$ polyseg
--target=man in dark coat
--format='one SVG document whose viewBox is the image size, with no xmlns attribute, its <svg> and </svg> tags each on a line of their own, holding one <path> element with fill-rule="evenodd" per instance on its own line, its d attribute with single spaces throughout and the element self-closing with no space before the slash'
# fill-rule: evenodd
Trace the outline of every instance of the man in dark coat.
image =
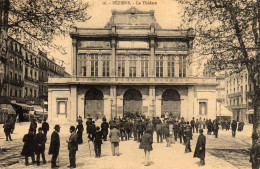
<svg viewBox="0 0 260 169">
<path fill-rule="evenodd" d="M 108 133 L 109 123 L 107 122 L 105 118 L 103 118 L 103 121 L 101 125 L 101 132 L 103 136 L 104 141 L 107 141 L 107 137 Z"/>
<path fill-rule="evenodd" d="M 215 120 L 213 126 L 214 130 L 215 138 L 218 138 L 218 136 L 219 124 L 217 120 Z"/>
<path fill-rule="evenodd" d="M 212 135 L 211 134 L 213 127 L 213 122 L 212 124 L 211 119 L 209 119 L 207 125 L 208 132 L 207 133 L 208 135 Z"/>
<path fill-rule="evenodd" d="M 31 128 L 34 132 L 34 134 L 36 134 L 37 124 L 35 119 L 32 119 L 31 123 L 30 124 L 30 130 Z"/>
<path fill-rule="evenodd" d="M 88 134 L 88 138 L 90 138 L 90 134 L 92 122 L 92 118 L 88 118 L 86 124 L 86 133 Z"/>
<path fill-rule="evenodd" d="M 46 137 L 47 137 L 47 133 L 49 130 L 49 125 L 46 121 L 46 119 L 45 117 L 43 121 L 44 121 L 42 124 L 42 129 Z"/>
<path fill-rule="evenodd" d="M 193 117 L 190 123 L 191 125 L 191 127 L 194 134 L 195 132 L 195 122 L 194 117 Z"/>
<path fill-rule="evenodd" d="M 234 119 L 231 125 L 232 129 L 232 137 L 235 137 L 236 133 L 237 125 L 237 123 Z"/>
<path fill-rule="evenodd" d="M 192 130 L 190 126 L 188 125 L 187 124 L 184 131 L 185 143 L 185 153 L 191 152 L 191 147 L 190 140 L 192 132 L 191 130 Z"/>
<path fill-rule="evenodd" d="M 173 130 L 175 142 L 177 141 L 178 135 L 178 122 L 176 122 L 178 121 L 174 122 L 173 126 Z"/>
<path fill-rule="evenodd" d="M 82 121 L 80 118 L 78 121 L 78 124 L 76 128 L 78 137 L 78 144 L 82 144 L 83 142 L 82 136 L 84 129 L 82 122 Z"/>
<path fill-rule="evenodd" d="M 33 165 L 35 162 L 34 152 L 35 150 L 35 135 L 33 129 L 29 129 L 29 130 L 28 134 L 25 134 L 23 138 L 24 145 L 21 153 L 22 156 L 25 156 L 25 165 L 27 166 L 29 165 L 28 161 L 28 157 L 31 157 Z"/>
<path fill-rule="evenodd" d="M 60 167 L 56 165 L 56 161 L 59 154 L 60 146 L 60 136 L 59 138 L 60 127 L 59 125 L 55 125 L 54 129 L 55 129 L 52 134 L 51 137 L 50 145 L 49 149 L 49 153 L 47 154 L 52 154 L 51 164 L 51 168 L 58 167 Z"/>
<path fill-rule="evenodd" d="M 163 127 L 160 121 L 156 126 L 155 130 L 157 135 L 157 143 L 160 143 L 158 142 L 162 143 L 163 142 L 162 137 L 163 132 L 162 134 L 163 130 L 162 132 L 163 128 Z M 160 137 L 160 142 L 159 140 Z"/>
<path fill-rule="evenodd" d="M 128 119 L 125 124 L 125 130 L 126 134 L 125 132 L 126 136 L 126 140 L 129 140 L 131 135 L 131 123 Z"/>
<path fill-rule="evenodd" d="M 195 123 L 196 133 L 198 133 L 199 128 L 200 124 L 197 118 Z"/>
<path fill-rule="evenodd" d="M 102 132 L 101 132 L 99 127 L 96 127 L 96 131 L 93 135 L 93 140 L 94 146 L 96 157 L 96 158 L 100 158 L 101 154 L 101 150 L 102 138 Z"/>
<path fill-rule="evenodd" d="M 74 126 L 71 126 L 70 128 L 70 132 L 71 134 L 69 140 L 65 141 L 68 143 L 69 157 L 70 161 L 70 165 L 67 167 L 76 168 L 76 151 L 78 151 L 78 140 L 76 130 Z"/>
<path fill-rule="evenodd" d="M 9 138 L 10 141 L 12 141 L 11 136 L 11 132 L 12 128 L 11 130 L 11 125 L 9 121 L 5 122 L 3 126 L 5 135 L 6 135 L 6 140 L 7 142 Z"/>
<path fill-rule="evenodd" d="M 35 150 L 37 157 L 37 164 L 39 167 L 40 163 L 40 155 L 42 156 L 43 164 L 47 163 L 46 162 L 45 157 L 45 149 L 46 137 L 44 133 L 43 132 L 42 128 L 39 128 L 38 131 L 38 135 L 37 133 L 35 137 L 35 141 L 36 147 L 35 145 Z"/>
<path fill-rule="evenodd" d="M 199 135 L 196 146 L 194 153 L 194 156 L 192 157 L 196 157 L 200 158 L 200 165 L 203 165 L 201 166 L 205 165 L 205 158 L 206 138 L 203 134 L 203 129 L 200 129 L 199 132 L 200 135 Z"/>
</svg>

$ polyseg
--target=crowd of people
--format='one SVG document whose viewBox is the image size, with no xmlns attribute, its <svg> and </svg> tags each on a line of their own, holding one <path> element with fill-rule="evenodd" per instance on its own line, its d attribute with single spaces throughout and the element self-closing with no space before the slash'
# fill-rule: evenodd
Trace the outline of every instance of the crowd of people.
<svg viewBox="0 0 260 169">
<path fill-rule="evenodd" d="M 232 129 L 232 135 L 234 138 L 236 134 L 236 130 L 241 131 L 243 130 L 244 123 L 237 123 L 234 119 L 232 124 L 230 120 L 222 120 L 222 121 L 207 119 L 193 119 L 190 121 L 185 121 L 184 118 L 176 118 L 171 116 L 162 118 L 154 117 L 151 119 L 136 115 L 132 116 L 126 116 L 122 118 L 115 118 L 107 122 L 106 117 L 103 117 L 100 127 L 95 125 L 95 121 L 91 118 L 87 118 L 86 125 L 87 142 L 93 141 L 96 159 L 101 157 L 101 146 L 103 142 L 108 140 L 108 136 L 111 143 L 112 156 L 120 156 L 119 149 L 119 141 L 127 141 L 131 139 L 140 143 L 139 149 L 144 149 L 145 159 L 144 165 L 149 165 L 149 159 L 150 153 L 153 149 L 152 145 L 153 143 L 154 134 L 156 134 L 156 139 L 157 143 L 162 143 L 166 140 L 166 146 L 169 147 L 179 141 L 179 143 L 184 145 L 185 147 L 184 153 L 192 152 L 191 147 L 191 141 L 193 138 L 193 133 L 199 133 L 199 135 L 194 153 L 194 157 L 200 158 L 200 165 L 205 165 L 205 154 L 206 138 L 203 134 L 203 130 L 207 130 L 207 135 L 214 134 L 217 139 L 218 135 L 219 125 L 221 125 L 223 130 L 227 130 Z M 44 118 L 42 125 L 37 128 L 37 124 L 36 120 L 32 119 L 30 125 L 28 134 L 25 134 L 23 138 L 24 146 L 20 155 L 25 156 L 25 165 L 29 165 L 29 156 L 34 164 L 40 165 L 40 155 L 42 158 L 43 165 L 47 162 L 45 158 L 45 146 L 47 139 L 47 134 L 49 130 L 49 125 Z M 70 164 L 68 167 L 72 168 L 76 168 L 76 153 L 78 150 L 78 146 L 84 142 L 83 137 L 84 126 L 82 118 L 79 115 L 78 120 L 78 124 L 75 126 L 71 126 L 69 130 L 71 134 L 67 141 L 68 145 Z M 55 125 L 54 130 L 51 135 L 48 154 L 52 155 L 51 162 L 51 168 L 59 167 L 56 163 L 59 154 L 60 146 L 60 139 L 59 135 L 60 129 L 60 125 Z M 11 140 L 12 127 L 8 127 L 8 123 L 4 123 L 4 130 L 6 134 L 6 139 Z"/>
</svg>

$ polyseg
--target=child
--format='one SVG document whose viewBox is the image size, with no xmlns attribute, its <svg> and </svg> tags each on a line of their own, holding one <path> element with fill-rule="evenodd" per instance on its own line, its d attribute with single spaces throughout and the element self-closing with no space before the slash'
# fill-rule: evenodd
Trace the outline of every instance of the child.
<svg viewBox="0 0 260 169">
<path fill-rule="evenodd" d="M 100 158 L 101 152 L 102 137 L 102 134 L 100 130 L 100 127 L 96 127 L 96 131 L 93 135 L 93 140 L 94 146 L 96 157 L 96 158 Z"/>
</svg>

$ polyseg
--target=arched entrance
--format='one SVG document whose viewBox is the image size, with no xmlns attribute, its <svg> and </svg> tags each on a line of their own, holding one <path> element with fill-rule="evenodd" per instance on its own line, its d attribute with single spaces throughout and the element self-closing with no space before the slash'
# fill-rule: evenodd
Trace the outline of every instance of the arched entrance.
<svg viewBox="0 0 260 169">
<path fill-rule="evenodd" d="M 124 115 L 131 113 L 134 114 L 138 112 L 138 113 L 142 113 L 142 95 L 138 90 L 134 89 L 130 89 L 126 91 L 124 95 L 124 100 L 123 104 L 124 108 L 123 106 Z"/>
<path fill-rule="evenodd" d="M 162 96 L 162 107 L 161 105 L 162 110 L 162 114 L 166 114 L 164 113 L 168 112 L 168 114 L 173 116 L 176 117 L 180 117 L 180 104 L 181 104 L 180 100 L 180 96 L 178 92 L 172 89 L 169 89 L 165 91 Z"/>
<path fill-rule="evenodd" d="M 88 90 L 85 95 L 85 110 L 84 117 L 86 120 L 87 116 L 89 116 L 94 119 L 101 118 L 104 116 L 104 99 L 102 91 L 98 90 L 95 88 Z"/>
</svg>

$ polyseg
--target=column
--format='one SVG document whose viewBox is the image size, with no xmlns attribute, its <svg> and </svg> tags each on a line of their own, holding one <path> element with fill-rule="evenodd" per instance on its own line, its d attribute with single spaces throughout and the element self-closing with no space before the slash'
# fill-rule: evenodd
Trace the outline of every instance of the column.
<svg viewBox="0 0 260 169">
<path fill-rule="evenodd" d="M 117 68 L 116 63 L 117 62 L 116 55 L 116 26 L 114 25 L 112 26 L 111 41 L 111 45 L 112 51 L 110 59 L 111 63 L 110 61 L 110 75 L 111 77 L 115 77 L 116 75 L 116 66 Z"/>
<path fill-rule="evenodd" d="M 117 117 L 117 98 L 116 91 L 116 87 L 117 86 L 114 85 L 110 86 L 110 104 L 109 102 L 110 106 L 110 116 L 112 116 L 112 118 L 115 117 Z"/>
<path fill-rule="evenodd" d="M 155 92 L 155 86 L 149 86 L 149 100 L 150 104 L 149 109 L 149 115 L 150 117 L 154 117 L 155 115 L 156 109 L 155 111 L 156 107 L 156 103 Z"/>
<path fill-rule="evenodd" d="M 163 97 L 160 96 L 156 97 L 155 104 L 155 110 L 156 108 L 155 116 L 161 117 L 161 110 L 162 98 Z"/>
<path fill-rule="evenodd" d="M 52 90 L 48 90 L 48 122 L 52 122 L 53 118 L 56 118 L 54 117 L 55 107 L 57 111 L 57 108 L 53 105 L 52 94 Z M 57 112 L 56 113 L 57 115 Z"/>
<path fill-rule="evenodd" d="M 78 93 L 78 100 L 77 98 L 78 102 L 78 116 L 81 116 L 83 120 L 84 118 L 84 109 L 85 105 L 84 104 L 85 102 L 84 93 L 80 93 L 79 95 Z"/>
<path fill-rule="evenodd" d="M 152 24 L 150 30 L 150 56 L 151 54 L 150 59 L 150 66 L 149 77 L 155 77 L 155 39 L 156 35 L 155 30 L 155 26 L 156 25 Z"/>
<path fill-rule="evenodd" d="M 195 112 L 195 102 L 196 104 L 195 95 L 195 86 L 192 86 L 188 87 L 188 106 L 187 104 L 188 108 L 188 114 L 187 118 L 191 120 L 194 116 L 195 119 L 199 117 L 199 116 L 198 112 Z"/>
<path fill-rule="evenodd" d="M 155 42 L 154 38 L 151 38 L 150 41 L 150 66 L 149 77 L 155 77 Z"/>
<path fill-rule="evenodd" d="M 68 118 L 68 121 L 72 122 L 76 122 L 76 120 L 78 116 L 78 97 L 77 86 L 75 85 L 76 86 L 71 86 L 71 93 L 70 95 L 71 107 L 72 108 L 68 109 L 68 114 L 70 114 L 70 118 Z"/>
<path fill-rule="evenodd" d="M 77 63 L 76 65 L 77 59 L 77 52 L 76 39 L 72 39 L 72 63 L 71 61 L 72 65 L 72 76 L 76 76 L 77 74 L 77 69 L 76 71 L 77 67 Z"/>
</svg>

